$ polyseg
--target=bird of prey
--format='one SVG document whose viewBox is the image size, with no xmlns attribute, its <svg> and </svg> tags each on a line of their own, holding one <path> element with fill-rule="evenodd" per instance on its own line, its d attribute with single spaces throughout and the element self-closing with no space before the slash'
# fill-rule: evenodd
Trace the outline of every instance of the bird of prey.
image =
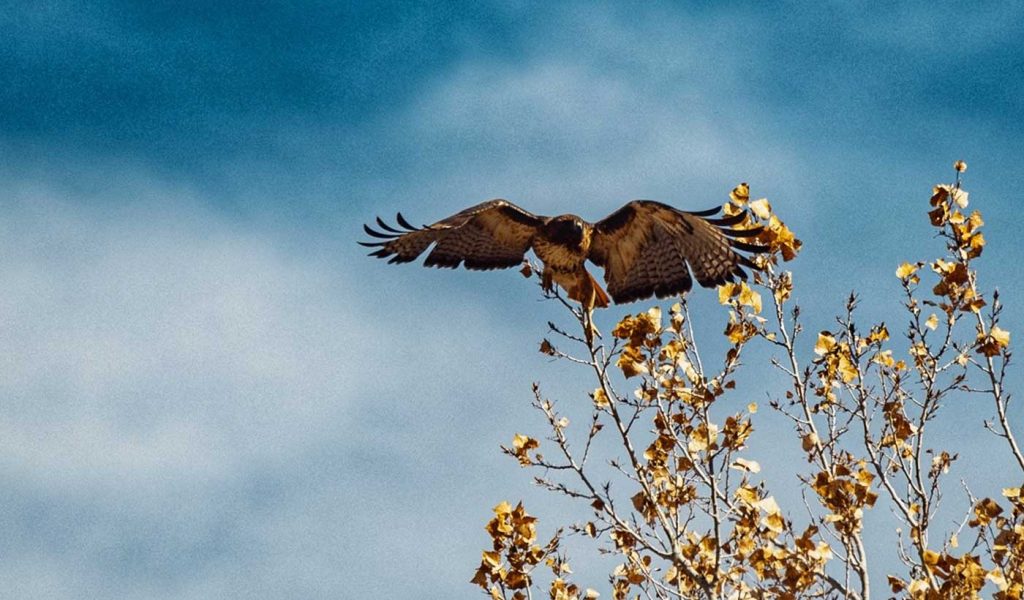
<svg viewBox="0 0 1024 600">
<path fill-rule="evenodd" d="M 647 298 L 683 295 L 691 289 L 693 277 L 705 288 L 746 277 L 743 267 L 758 269 L 755 263 L 738 251 L 754 253 L 768 251 L 767 247 L 744 241 L 761 233 L 761 226 L 738 229 L 732 227 L 745 221 L 745 213 L 714 219 L 720 208 L 690 213 L 656 201 L 634 200 L 595 224 L 571 214 L 549 217 L 535 215 L 503 199 L 494 199 L 469 208 L 433 224 L 415 228 L 399 213 L 396 220 L 405 232 L 377 218 L 381 232 L 364 224 L 365 233 L 379 240 L 359 244 L 376 249 L 369 256 L 389 258 L 389 263 L 411 263 L 433 244 L 423 266 L 487 270 L 520 266 L 531 248 L 543 264 L 542 280 L 547 290 L 556 284 L 566 290 L 568 297 L 579 302 L 588 311 L 609 306 L 609 294 L 617 305 Z M 585 268 L 587 259 L 604 269 L 607 294 Z"/>
</svg>

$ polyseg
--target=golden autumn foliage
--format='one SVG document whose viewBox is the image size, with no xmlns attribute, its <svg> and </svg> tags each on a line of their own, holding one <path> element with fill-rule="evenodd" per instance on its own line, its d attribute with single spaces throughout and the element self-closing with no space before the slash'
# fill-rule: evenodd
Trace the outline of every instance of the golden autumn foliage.
<svg viewBox="0 0 1024 600">
<path fill-rule="evenodd" d="M 605 586 L 611 599 L 655 598 L 762 599 L 898 597 L 912 599 L 991 598 L 1024 600 L 1024 487 L 1005 487 L 1001 498 L 970 499 L 958 529 L 934 521 L 946 477 L 959 457 L 924 436 L 947 402 L 966 395 L 987 397 L 997 416 L 983 426 L 1002 439 L 1020 470 L 1007 484 L 1024 480 L 1024 462 L 1006 414 L 1009 397 L 1002 386 L 1011 349 L 1010 333 L 999 326 L 999 294 L 983 292 L 974 263 L 985 247 L 980 212 L 967 212 L 969 196 L 959 182 L 967 164 L 955 163 L 956 183 L 934 187 L 927 206 L 928 219 L 945 244 L 941 257 L 900 263 L 894 272 L 902 290 L 903 335 L 896 341 L 884 322 L 861 328 L 856 323 L 857 296 L 851 294 L 835 328 L 805 339 L 793 298 L 794 276 L 780 266 L 798 255 L 802 245 L 765 199 L 751 200 L 747 183 L 732 189 L 724 212 L 747 215 L 737 227 L 764 226 L 757 240 L 770 251 L 755 259 L 763 269 L 747 281 L 718 286 L 727 349 L 719 356 L 701 352 L 686 301 L 625 316 L 604 339 L 586 336 L 589 316 L 553 292 L 547 292 L 573 314 L 585 335 L 572 335 L 550 323 L 552 333 L 583 352 L 573 356 L 544 339 L 540 352 L 586 367 L 596 382 L 586 404 L 591 418 L 574 426 L 535 384 L 533 404 L 547 422 L 545 441 L 517 432 L 504 452 L 535 472 L 536 485 L 579 502 L 578 521 L 556 531 L 545 544 L 537 542 L 537 522 L 521 505 L 499 504 L 486 528 L 491 541 L 471 582 L 494 599 L 599 598 L 599 591 L 571 582 L 572 571 L 559 546 L 566 531 L 594 541 L 600 552 L 616 557 Z M 765 344 L 787 387 L 769 391 L 771 407 L 791 422 L 795 435 L 787 442 L 807 460 L 801 476 L 805 506 L 780 506 L 748 445 L 756 432 L 757 403 L 736 384 L 745 349 L 752 344 Z M 884 505 L 902 524 L 894 534 L 901 567 L 880 584 L 870 578 L 865 522 L 867 512 Z M 975 540 L 961 549 L 960 537 Z"/>
</svg>

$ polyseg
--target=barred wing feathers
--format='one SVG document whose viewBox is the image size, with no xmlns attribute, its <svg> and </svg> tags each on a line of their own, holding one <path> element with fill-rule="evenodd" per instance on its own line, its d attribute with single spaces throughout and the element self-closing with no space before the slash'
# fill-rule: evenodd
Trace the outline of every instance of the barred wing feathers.
<svg viewBox="0 0 1024 600">
<path fill-rule="evenodd" d="M 382 232 L 364 225 L 365 233 L 381 241 L 359 243 L 365 247 L 378 248 L 369 255 L 381 258 L 389 258 L 389 263 L 405 263 L 413 261 L 433 244 L 433 248 L 424 262 L 424 266 L 435 266 L 441 268 L 456 268 L 462 264 L 468 269 L 483 270 L 513 267 L 519 265 L 530 248 L 533 237 L 545 220 L 505 200 L 495 199 L 469 208 L 431 225 L 418 228 L 412 226 L 398 213 L 397 220 L 404 231 L 391 226 L 378 217 L 377 224 Z"/>
<path fill-rule="evenodd" d="M 718 219 L 705 218 L 715 215 L 720 209 L 697 212 L 685 212 L 655 201 L 634 200 L 594 225 L 594 232 L 589 257 L 592 262 L 605 268 L 607 290 L 616 303 L 624 303 L 655 296 L 661 298 L 685 293 L 691 289 L 693 277 L 704 287 L 711 287 L 737 278 L 746 279 L 744 267 L 756 269 L 754 263 L 737 251 L 764 252 L 767 248 L 737 240 L 755 236 L 762 231 L 760 227 L 736 230 L 731 227 L 743 221 L 745 214 Z"/>
</svg>

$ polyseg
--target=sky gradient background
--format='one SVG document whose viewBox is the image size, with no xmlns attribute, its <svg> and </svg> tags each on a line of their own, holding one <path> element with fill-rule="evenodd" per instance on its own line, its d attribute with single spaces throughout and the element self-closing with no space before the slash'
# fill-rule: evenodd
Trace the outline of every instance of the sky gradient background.
<svg viewBox="0 0 1024 600">
<path fill-rule="evenodd" d="M 515 272 L 474 273 L 388 267 L 356 247 L 362 222 L 400 210 L 414 222 L 430 222 L 487 198 L 506 197 L 539 214 L 574 212 L 596 220 L 632 198 L 654 198 L 693 210 L 720 204 L 740 180 L 768 199 L 806 245 L 792 266 L 810 332 L 827 327 L 853 287 L 862 292 L 864 322 L 882 319 L 898 306 L 896 265 L 938 253 L 924 213 L 932 184 L 951 178 L 953 159 L 968 161 L 966 187 L 987 221 L 982 285 L 998 282 L 1007 306 L 1004 327 L 1019 335 L 1024 309 L 1017 213 L 1024 170 L 1023 9 L 1004 3 L 903 4 L 898 8 L 855 3 L 582 4 L 269 2 L 242 8 L 209 2 L 42 2 L 0 6 L 0 426 L 0 587 L 12 598 L 355 598 L 378 594 L 419 598 L 475 598 L 469 579 L 487 540 L 482 527 L 499 500 L 524 498 L 543 526 L 569 514 L 567 504 L 533 489 L 526 473 L 497 451 L 516 432 L 542 433 L 542 421 L 528 408 L 533 380 L 569 406 L 588 402 L 585 374 L 546 361 L 535 348 L 557 310 Z M 951 402 L 940 430 L 953 447 L 971 450 L 952 474 L 1005 485 L 1002 445 L 979 426 L 992 407 L 967 398 Z M 803 519 L 795 487 L 800 445 L 781 416 L 762 410 L 751 449 L 783 507 Z M 740 407 L 782 390 L 777 375 L 755 366 L 730 402 Z M 709 293 L 694 298 L 707 338 L 718 337 L 725 315 Z M 574 562 L 580 581 L 606 592 L 600 566 L 582 556 Z M 876 581 L 891 561 L 891 541 L 877 537 Z M 867 526 L 882 535 L 892 528 L 886 507 L 870 513 Z M 602 314 L 604 327 L 647 302 Z"/>
</svg>

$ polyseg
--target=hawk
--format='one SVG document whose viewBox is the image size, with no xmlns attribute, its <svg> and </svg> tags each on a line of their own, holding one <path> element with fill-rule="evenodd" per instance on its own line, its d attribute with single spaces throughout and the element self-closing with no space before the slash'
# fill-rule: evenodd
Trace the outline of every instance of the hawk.
<svg viewBox="0 0 1024 600">
<path fill-rule="evenodd" d="M 520 265 L 531 248 L 543 264 L 542 280 L 546 290 L 557 284 L 588 310 L 609 306 L 609 294 L 617 305 L 647 298 L 682 295 L 691 290 L 693 278 L 704 288 L 747 277 L 743 268 L 758 269 L 754 262 L 738 252 L 760 253 L 769 248 L 744 241 L 761 233 L 762 227 L 733 229 L 745 220 L 746 213 L 714 219 L 720 208 L 690 213 L 652 200 L 634 200 L 595 224 L 571 214 L 548 217 L 533 214 L 504 199 L 494 199 L 469 208 L 433 224 L 415 228 L 398 212 L 397 222 L 405 231 L 395 228 L 378 217 L 376 221 L 382 232 L 364 224 L 365 232 L 379 241 L 358 243 L 376 249 L 369 255 L 389 259 L 389 263 L 410 263 L 433 245 L 423 266 L 480 270 L 508 268 Z M 607 294 L 585 267 L 587 260 L 604 269 Z"/>
</svg>

